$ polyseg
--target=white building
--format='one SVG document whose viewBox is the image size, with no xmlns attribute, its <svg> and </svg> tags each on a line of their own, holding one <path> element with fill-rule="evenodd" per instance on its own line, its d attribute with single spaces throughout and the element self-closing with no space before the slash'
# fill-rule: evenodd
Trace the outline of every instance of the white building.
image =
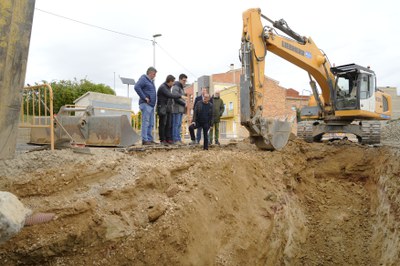
<svg viewBox="0 0 400 266">
<path fill-rule="evenodd" d="M 94 111 L 95 115 L 126 115 L 130 121 L 132 107 L 131 98 L 100 93 L 94 92 L 88 92 L 83 95 L 74 101 L 74 104 L 78 107 L 86 107 L 90 105 L 94 106 Z"/>
<path fill-rule="evenodd" d="M 397 93 L 397 88 L 395 87 L 391 87 L 387 86 L 389 87 L 380 87 L 379 89 L 390 95 L 391 95 L 392 103 L 392 120 L 395 119 L 399 119 L 400 117 L 400 97 Z"/>
</svg>

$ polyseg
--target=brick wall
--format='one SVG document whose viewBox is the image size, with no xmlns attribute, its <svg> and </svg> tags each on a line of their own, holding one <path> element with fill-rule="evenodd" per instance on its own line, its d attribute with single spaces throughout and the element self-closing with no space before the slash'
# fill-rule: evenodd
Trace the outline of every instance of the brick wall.
<svg viewBox="0 0 400 266">
<path fill-rule="evenodd" d="M 292 121 L 296 121 L 296 112 L 292 106 L 303 106 L 308 104 L 308 96 L 300 96 L 296 90 L 292 89 L 287 89 L 279 85 L 279 82 L 268 77 L 267 76 L 264 84 L 263 107 L 263 117 L 286 118 Z M 241 69 L 236 69 L 223 73 L 213 74 L 211 77 L 211 87 L 218 86 L 219 89 L 224 86 L 229 87 L 235 85 L 240 87 L 240 77 Z M 296 132 L 296 126 L 294 123 L 293 131 Z M 238 129 L 243 132 L 247 133 L 247 130 Z"/>
<path fill-rule="evenodd" d="M 292 112 L 286 105 L 286 89 L 280 86 L 278 82 L 270 78 L 266 78 L 266 82 L 264 84 L 264 89 L 265 91 L 263 105 L 263 116 L 270 117 L 284 117 L 291 114 Z"/>
</svg>

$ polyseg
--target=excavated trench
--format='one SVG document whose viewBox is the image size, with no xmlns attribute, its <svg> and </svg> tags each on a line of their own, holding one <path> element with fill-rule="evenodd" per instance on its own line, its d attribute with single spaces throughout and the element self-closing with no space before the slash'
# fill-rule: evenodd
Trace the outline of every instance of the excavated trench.
<svg viewBox="0 0 400 266">
<path fill-rule="evenodd" d="M 298 209 L 292 215 L 294 205 L 288 212 L 288 220 L 299 218 L 299 210 L 305 216 L 301 226 L 296 222 L 293 236 L 301 235 L 304 225 L 307 237 L 294 238 L 295 251 L 290 251 L 284 256 L 286 264 L 291 265 L 397 265 L 400 261 L 399 228 L 399 208 L 400 198 L 399 165 L 397 161 L 399 157 L 398 151 L 382 149 L 339 145 L 339 148 L 325 150 L 326 154 L 315 154 L 315 151 L 308 150 L 305 168 L 299 171 L 290 172 L 298 179 L 293 188 L 295 196 L 291 204 L 296 205 Z"/>
<path fill-rule="evenodd" d="M 0 261 L 5 265 L 261 265 L 398 265 L 400 261 L 400 181 L 399 149 L 392 147 L 368 147 L 341 140 L 330 143 L 309 144 L 295 139 L 280 152 L 259 151 L 247 142 L 211 148 L 207 153 L 199 147 L 165 150 L 159 149 L 133 152 L 128 154 L 103 149 L 93 150 L 91 155 L 74 153 L 70 151 L 24 153 L 14 160 L 0 161 L 0 190 L 7 190 L 17 195 L 22 202 L 37 212 L 55 213 L 57 218 L 51 222 L 26 227 L 17 235 L 0 247 Z"/>
</svg>

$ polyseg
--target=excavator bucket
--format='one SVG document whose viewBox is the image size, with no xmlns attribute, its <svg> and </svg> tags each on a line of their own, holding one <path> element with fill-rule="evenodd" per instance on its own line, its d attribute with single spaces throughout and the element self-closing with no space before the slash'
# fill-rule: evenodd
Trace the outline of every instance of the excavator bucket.
<svg viewBox="0 0 400 266">
<path fill-rule="evenodd" d="M 133 145 L 138 141 L 140 137 L 133 129 L 126 115 L 109 116 L 101 115 L 95 115 L 91 106 L 85 109 L 73 108 L 66 108 L 62 107 L 55 119 L 55 124 L 54 128 L 55 132 L 55 141 L 60 140 L 69 139 L 72 143 L 81 144 L 91 146 L 127 147 Z M 31 143 L 36 144 L 43 144 L 50 143 L 50 133 L 48 129 L 37 128 L 37 129 L 33 128 L 31 132 Z M 70 112 L 75 112 L 75 115 L 70 115 Z"/>
<path fill-rule="evenodd" d="M 261 118 L 259 121 L 258 127 L 260 131 L 258 136 L 252 136 L 251 139 L 254 144 L 260 149 L 267 150 L 281 150 L 287 143 L 289 139 L 291 132 L 291 123 L 287 121 L 283 121 L 276 119 L 269 119 Z"/>
</svg>

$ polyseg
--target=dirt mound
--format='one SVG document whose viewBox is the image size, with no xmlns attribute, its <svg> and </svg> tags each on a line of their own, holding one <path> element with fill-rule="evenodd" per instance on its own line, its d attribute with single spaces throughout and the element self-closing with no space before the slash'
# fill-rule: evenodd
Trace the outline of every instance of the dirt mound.
<svg viewBox="0 0 400 266">
<path fill-rule="evenodd" d="M 204 152 L 200 147 L 165 150 L 150 150 L 127 153 L 102 149 L 91 149 L 92 154 L 75 153 L 71 150 L 34 152 L 20 155 L 16 159 L 0 161 L 0 189 L 16 194 L 24 204 L 36 212 L 56 213 L 56 219 L 50 222 L 26 227 L 16 236 L 0 247 L 0 260 L 7 265 L 277 265 L 393 265 L 400 260 L 399 226 L 400 198 L 398 149 L 388 147 L 367 147 L 345 141 L 322 144 L 309 144 L 295 140 L 280 152 L 259 151 L 247 142 L 216 147 Z"/>
<path fill-rule="evenodd" d="M 382 135 L 382 137 L 381 135 L 383 141 L 389 141 L 400 142 L 400 119 L 396 120 L 392 120 L 387 122 L 383 124 Z"/>
</svg>

